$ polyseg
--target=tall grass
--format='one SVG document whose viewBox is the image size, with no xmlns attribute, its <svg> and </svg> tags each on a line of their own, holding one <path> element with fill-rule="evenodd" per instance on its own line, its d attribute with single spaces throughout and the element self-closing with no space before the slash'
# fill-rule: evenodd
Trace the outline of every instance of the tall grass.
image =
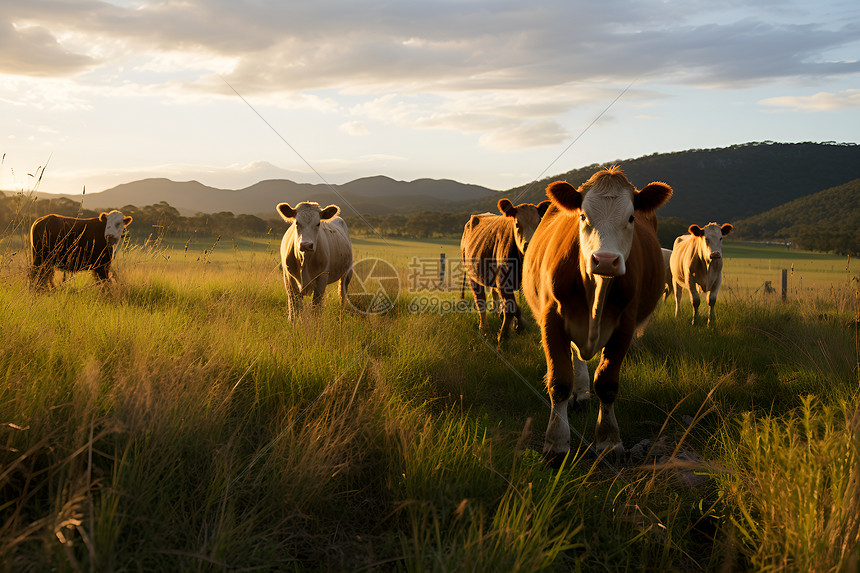
<svg viewBox="0 0 860 573">
<path fill-rule="evenodd" d="M 858 543 L 860 537 L 860 413 L 856 399 L 833 406 L 822 406 L 811 396 L 806 396 L 799 408 L 782 417 L 766 416 L 757 420 L 747 413 L 738 420 L 739 436 L 723 435 L 724 456 L 733 471 L 722 476 L 722 491 L 732 509 L 731 522 L 752 568 L 760 570 L 831 571 L 856 571 L 860 562 Z"/>
<path fill-rule="evenodd" d="M 851 511 L 856 487 L 856 445 L 857 359 L 853 309 L 744 300 L 721 303 L 717 329 L 692 328 L 665 305 L 625 360 L 617 413 L 626 445 L 647 439 L 667 446 L 644 459 L 610 467 L 577 442 L 563 472 L 547 470 L 537 455 L 548 414 L 542 379 L 545 367 L 535 324 L 498 348 L 480 338 L 474 314 L 410 314 L 402 301 L 387 316 L 367 316 L 339 308 L 332 291 L 319 312 L 307 309 L 299 321 L 285 322 L 286 300 L 275 258 L 232 248 L 225 238 L 205 257 L 155 244 L 123 250 L 117 264 L 118 283 L 104 291 L 83 275 L 43 295 L 29 292 L 21 257 L 1 270 L 2 346 L 0 362 L 0 570 L 178 570 L 691 570 L 741 566 L 850 570 L 857 558 L 856 527 Z M 810 476 L 790 482 L 797 494 L 775 496 L 767 476 L 784 475 L 787 484 L 797 471 Z M 594 414 L 570 417 L 587 442 L 593 432 Z M 796 535 L 780 537 L 784 516 L 801 514 Z M 695 471 L 712 477 L 692 487 L 683 480 Z"/>
</svg>

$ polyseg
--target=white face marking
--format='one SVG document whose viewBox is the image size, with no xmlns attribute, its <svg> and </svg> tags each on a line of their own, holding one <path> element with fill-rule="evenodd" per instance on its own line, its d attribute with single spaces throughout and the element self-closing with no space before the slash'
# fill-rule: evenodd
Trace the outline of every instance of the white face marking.
<svg viewBox="0 0 860 573">
<path fill-rule="evenodd" d="M 705 245 L 705 256 L 710 259 L 721 258 L 722 238 L 723 237 L 721 227 L 715 223 L 710 223 L 703 228 L 704 234 L 703 238 Z"/>
<path fill-rule="evenodd" d="M 634 209 L 631 190 L 612 186 L 595 186 L 586 193 L 583 199 L 580 221 L 580 247 L 583 258 L 588 262 L 589 274 L 607 274 L 611 276 L 619 276 L 625 274 L 626 270 L 625 262 L 631 250 L 634 231 Z"/>
<path fill-rule="evenodd" d="M 298 205 L 294 223 L 296 227 L 297 240 L 300 250 L 305 251 L 313 251 L 316 245 L 319 230 L 321 223 L 321 210 L 318 205 L 302 203 Z"/>
<path fill-rule="evenodd" d="M 119 243 L 124 227 L 124 218 L 123 214 L 117 211 L 112 211 L 106 215 L 105 230 L 105 236 L 109 244 L 114 245 Z"/>
</svg>

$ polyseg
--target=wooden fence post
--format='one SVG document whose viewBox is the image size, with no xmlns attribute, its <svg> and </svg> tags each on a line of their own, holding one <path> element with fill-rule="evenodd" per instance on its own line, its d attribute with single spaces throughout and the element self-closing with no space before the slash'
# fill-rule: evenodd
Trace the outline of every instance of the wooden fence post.
<svg viewBox="0 0 860 573">
<path fill-rule="evenodd" d="M 787 297 L 788 277 L 788 269 L 782 269 L 781 276 L 782 296 L 782 300 L 785 301 Z"/>
</svg>

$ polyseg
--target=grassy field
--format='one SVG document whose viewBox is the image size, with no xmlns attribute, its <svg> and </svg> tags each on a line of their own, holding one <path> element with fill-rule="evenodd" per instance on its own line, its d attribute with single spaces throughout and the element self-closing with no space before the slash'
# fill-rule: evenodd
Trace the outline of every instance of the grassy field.
<svg viewBox="0 0 860 573">
<path fill-rule="evenodd" d="M 15 238 L 0 246 L 0 302 L 4 343 L 0 360 L 0 570 L 11 571 L 629 571 L 765 570 L 856 571 L 860 565 L 860 400 L 858 384 L 858 270 L 853 261 L 768 247 L 726 243 L 725 289 L 717 308 L 717 329 L 691 327 L 687 301 L 677 321 L 671 300 L 662 306 L 625 361 L 616 411 L 626 447 L 642 454 L 625 460 L 597 460 L 588 448 L 596 413 L 570 417 L 582 439 L 560 472 L 545 469 L 538 453 L 550 410 L 542 381 L 545 365 L 535 325 L 498 347 L 477 333 L 477 317 L 457 306 L 457 281 L 436 282 L 438 254 L 457 259 L 457 242 L 355 240 L 356 258 L 378 257 L 396 269 L 400 279 L 399 299 L 384 317 L 339 308 L 332 288 L 321 311 L 287 324 L 286 302 L 276 256 L 280 237 L 258 239 L 204 238 L 126 246 L 117 262 L 118 283 L 104 293 L 84 274 L 48 294 L 35 295 L 27 289 L 25 260 Z M 782 303 L 778 272 L 792 266 L 803 283 Z M 414 312 L 416 297 L 439 302 Z"/>
</svg>

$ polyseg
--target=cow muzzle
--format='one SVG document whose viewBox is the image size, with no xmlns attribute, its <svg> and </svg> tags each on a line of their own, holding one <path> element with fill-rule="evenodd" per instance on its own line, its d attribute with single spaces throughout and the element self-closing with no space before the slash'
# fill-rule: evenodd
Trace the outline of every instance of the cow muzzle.
<svg viewBox="0 0 860 573">
<path fill-rule="evenodd" d="M 301 242 L 300 245 L 300 251 L 305 252 L 313 252 L 314 250 L 314 243 L 310 242 Z"/>
<path fill-rule="evenodd" d="M 709 255 L 712 260 L 717 259 L 721 259 L 721 253 L 717 252 L 713 252 Z"/>
<path fill-rule="evenodd" d="M 117 237 L 116 237 L 112 235 L 105 235 L 105 239 L 108 244 L 109 245 L 113 246 L 117 244 L 119 242 Z"/>
<path fill-rule="evenodd" d="M 592 254 L 590 261 L 590 267 L 591 274 L 610 277 L 625 275 L 625 269 L 622 258 L 618 253 L 604 252 L 597 252 Z"/>
</svg>

